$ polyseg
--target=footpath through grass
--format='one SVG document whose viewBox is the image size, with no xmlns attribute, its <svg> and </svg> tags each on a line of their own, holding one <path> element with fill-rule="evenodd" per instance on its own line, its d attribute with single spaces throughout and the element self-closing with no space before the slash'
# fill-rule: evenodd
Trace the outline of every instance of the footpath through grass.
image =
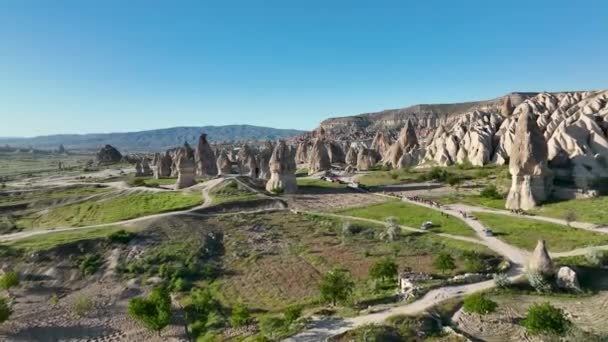
<svg viewBox="0 0 608 342">
<path fill-rule="evenodd" d="M 397 201 L 392 201 L 384 203 L 376 204 L 365 207 L 341 210 L 336 213 L 347 215 L 383 221 L 387 218 L 393 216 L 402 225 L 418 228 L 426 221 L 430 221 L 437 226 L 428 230 L 439 233 L 446 233 L 470 237 L 476 237 L 475 232 L 467 224 L 460 220 L 451 216 L 444 216 L 438 211 L 413 204 Z"/>
<path fill-rule="evenodd" d="M 297 178 L 297 182 L 298 186 L 303 187 L 312 187 L 335 188 L 345 188 L 347 184 L 341 184 L 337 182 L 331 182 L 323 180 L 316 178 Z"/>
<path fill-rule="evenodd" d="M 190 208 L 202 203 L 202 196 L 198 194 L 190 194 L 174 192 L 157 192 L 153 193 L 136 193 L 96 202 L 88 202 L 64 206 L 53 209 L 36 217 L 27 218 L 25 222 L 21 221 L 19 225 L 29 228 L 45 228 L 75 226 L 81 226 L 110 223 L 139 217 L 154 214 Z"/>
<path fill-rule="evenodd" d="M 547 243 L 549 250 L 555 252 L 561 252 L 591 246 L 608 245 L 608 235 L 580 229 L 572 228 L 562 225 L 525 218 L 514 217 L 506 215 L 475 212 L 474 215 L 485 225 L 492 229 L 496 236 L 510 244 L 528 250 L 533 250 L 536 244 L 539 239 L 544 239 Z"/>
</svg>

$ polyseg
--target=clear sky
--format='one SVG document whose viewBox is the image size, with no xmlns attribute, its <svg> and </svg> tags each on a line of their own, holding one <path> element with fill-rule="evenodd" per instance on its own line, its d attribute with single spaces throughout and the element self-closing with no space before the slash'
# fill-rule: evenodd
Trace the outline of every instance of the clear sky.
<svg viewBox="0 0 608 342">
<path fill-rule="evenodd" d="M 608 88 L 608 0 L 569 1 L 505 1 L 493 0 L 471 1 L 382 1 L 282 0 L 278 1 L 80 0 L 1 0 L 0 5 L 0 136 L 29 136 L 46 134 L 127 131 L 183 126 L 247 124 L 284 128 L 313 129 L 323 118 L 402 107 L 419 103 L 457 102 L 497 97 L 511 91 L 552 91 Z"/>
</svg>

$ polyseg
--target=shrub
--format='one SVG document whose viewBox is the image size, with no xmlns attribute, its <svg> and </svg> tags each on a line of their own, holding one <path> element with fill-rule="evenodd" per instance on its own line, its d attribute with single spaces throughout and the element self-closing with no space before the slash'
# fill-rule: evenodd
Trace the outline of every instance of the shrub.
<svg viewBox="0 0 608 342">
<path fill-rule="evenodd" d="M 301 305 L 294 305 L 287 307 L 284 313 L 285 319 L 288 323 L 292 323 L 299 319 L 301 317 L 303 308 Z"/>
<path fill-rule="evenodd" d="M 459 177 L 451 174 L 447 176 L 446 180 L 449 185 L 453 187 L 459 185 L 461 182 L 462 184 L 462 178 Z"/>
<path fill-rule="evenodd" d="M 7 293 L 10 289 L 19 285 L 19 276 L 17 272 L 13 271 L 9 271 L 4 274 L 4 275 L 0 276 L 0 288 L 7 291 Z"/>
<path fill-rule="evenodd" d="M 249 310 L 245 305 L 241 303 L 237 303 L 233 309 L 230 318 L 230 323 L 233 327 L 237 327 L 245 325 L 249 322 L 250 318 L 250 314 Z"/>
<path fill-rule="evenodd" d="M 587 261 L 593 266 L 603 266 L 607 264 L 608 264 L 608 256 L 605 251 L 600 250 L 596 248 L 592 248 L 586 256 Z"/>
<path fill-rule="evenodd" d="M 569 227 L 571 223 L 572 222 L 576 221 L 577 217 L 575 212 L 571 211 L 567 211 L 564 215 L 564 219 L 568 225 Z"/>
<path fill-rule="evenodd" d="M 537 272 L 531 271 L 526 272 L 526 276 L 530 285 L 538 292 L 543 293 L 551 292 L 553 289 L 550 279 L 541 274 Z"/>
<path fill-rule="evenodd" d="M 123 229 L 111 233 L 108 237 L 108 240 L 113 243 L 117 243 L 126 244 L 130 241 L 134 234 Z"/>
<path fill-rule="evenodd" d="M 136 178 L 130 182 L 130 185 L 136 187 L 145 186 L 146 184 L 145 180 L 140 178 Z"/>
<path fill-rule="evenodd" d="M 265 316 L 260 319 L 259 327 L 261 331 L 264 336 L 272 340 L 276 339 L 286 330 L 286 326 L 288 322 L 284 318 L 276 316 Z"/>
<path fill-rule="evenodd" d="M 495 283 L 498 288 L 506 288 L 510 286 L 511 284 L 511 282 L 509 278 L 506 274 L 502 273 L 498 273 L 500 274 L 495 274 L 493 277 Z"/>
<path fill-rule="evenodd" d="M 148 329 L 157 332 L 159 337 L 162 330 L 170 323 L 172 315 L 171 308 L 171 301 L 169 293 L 164 287 L 154 288 L 147 298 L 134 298 L 129 301 L 128 308 L 128 312 L 129 316 L 143 324 Z"/>
<path fill-rule="evenodd" d="M 8 319 L 12 313 L 8 298 L 0 297 L 0 323 L 2 323 Z"/>
<path fill-rule="evenodd" d="M 90 254 L 86 254 L 81 261 L 79 265 L 79 268 L 84 276 L 95 274 L 102 264 L 102 260 L 100 256 L 95 254 L 96 255 Z"/>
<path fill-rule="evenodd" d="M 534 304 L 529 308 L 526 316 L 522 322 L 522 324 L 530 334 L 537 334 L 562 335 L 568 330 L 570 322 L 566 319 L 562 310 L 553 306 L 549 303 L 542 303 L 540 304 Z"/>
<path fill-rule="evenodd" d="M 53 294 L 49 299 L 49 303 L 54 306 L 58 304 L 59 302 L 59 298 L 57 294 Z"/>
<path fill-rule="evenodd" d="M 284 188 L 277 186 L 278 187 L 274 187 L 271 189 L 271 193 L 276 195 L 280 195 L 284 193 Z"/>
<path fill-rule="evenodd" d="M 502 199 L 503 195 L 499 193 L 495 185 L 491 184 L 485 186 L 480 193 L 480 196 L 484 198 L 495 199 Z"/>
<path fill-rule="evenodd" d="M 469 253 L 463 253 L 462 258 L 464 265 L 465 271 L 471 273 L 478 273 L 486 271 L 487 265 L 483 257 L 479 253 L 471 252 Z"/>
<path fill-rule="evenodd" d="M 497 307 L 497 303 L 491 300 L 484 295 L 479 293 L 475 294 L 464 297 L 463 308 L 466 312 L 472 313 L 476 313 L 482 315 L 490 313 L 495 311 Z"/>
<path fill-rule="evenodd" d="M 93 301 L 89 298 L 84 296 L 79 296 L 74 302 L 72 305 L 72 309 L 75 314 L 80 317 L 84 316 L 88 313 L 93 309 L 94 305 Z"/>
</svg>

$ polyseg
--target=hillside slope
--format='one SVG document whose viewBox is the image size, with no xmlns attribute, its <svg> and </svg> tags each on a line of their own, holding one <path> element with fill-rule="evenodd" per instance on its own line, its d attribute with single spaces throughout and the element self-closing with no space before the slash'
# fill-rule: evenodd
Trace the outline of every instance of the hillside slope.
<svg viewBox="0 0 608 342">
<path fill-rule="evenodd" d="M 288 129 L 279 129 L 247 125 L 228 125 L 224 126 L 180 127 L 135 132 L 92 134 L 85 134 L 81 135 L 75 134 L 53 135 L 28 138 L 0 138 L 0 145 L 7 145 L 25 147 L 30 146 L 39 149 L 56 149 L 61 143 L 68 149 L 96 149 L 105 144 L 110 144 L 123 151 L 158 151 L 174 147 L 183 144 L 185 140 L 194 145 L 201 133 L 207 133 L 209 141 L 216 142 L 246 140 L 273 140 L 295 136 L 304 133 L 303 131 Z"/>
</svg>

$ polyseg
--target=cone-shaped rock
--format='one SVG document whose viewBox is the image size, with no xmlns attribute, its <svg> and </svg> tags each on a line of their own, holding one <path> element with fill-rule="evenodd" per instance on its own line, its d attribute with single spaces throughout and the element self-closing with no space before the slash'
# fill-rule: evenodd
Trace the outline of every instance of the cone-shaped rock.
<svg viewBox="0 0 608 342">
<path fill-rule="evenodd" d="M 195 163 L 193 159 L 188 156 L 188 150 L 183 146 L 177 154 L 177 159 L 176 166 L 178 174 L 177 183 L 176 181 L 175 189 L 180 189 L 189 187 L 196 184 L 195 176 L 196 170 Z"/>
<path fill-rule="evenodd" d="M 142 177 L 143 175 L 141 161 L 138 160 L 135 164 L 135 177 Z"/>
<path fill-rule="evenodd" d="M 219 175 L 223 175 L 230 174 L 232 170 L 232 163 L 228 157 L 227 153 L 223 150 L 221 150 L 217 159 L 217 165 L 218 173 Z"/>
<path fill-rule="evenodd" d="M 528 265 L 528 270 L 534 272 L 538 273 L 545 276 L 550 276 L 554 274 L 554 266 L 552 261 L 546 248 L 545 241 L 543 240 L 539 240 L 535 249 L 530 258 Z"/>
<path fill-rule="evenodd" d="M 389 136 L 383 131 L 378 131 L 375 135 L 372 142 L 371 148 L 375 150 L 381 155 L 385 155 L 390 147 L 391 145 L 391 141 Z"/>
<path fill-rule="evenodd" d="M 258 156 L 257 163 L 259 170 L 259 178 L 264 179 L 269 179 L 270 175 L 269 162 L 274 150 L 274 147 L 271 141 L 266 141 L 263 148 L 260 152 Z"/>
<path fill-rule="evenodd" d="M 298 144 L 295 157 L 297 163 L 307 163 L 308 161 L 308 151 L 310 147 L 309 145 L 310 145 L 308 141 L 303 141 Z"/>
<path fill-rule="evenodd" d="M 351 147 L 352 148 L 349 148 L 347 153 L 346 154 L 345 160 L 346 164 L 352 166 L 356 166 L 357 164 L 357 151 L 355 148 Z"/>
<path fill-rule="evenodd" d="M 328 142 L 327 145 L 326 145 L 330 161 L 330 163 L 344 163 L 345 161 L 345 155 L 343 150 L 341 146 L 337 143 L 332 141 L 333 142 Z"/>
<path fill-rule="evenodd" d="M 142 175 L 146 177 L 151 176 L 152 176 L 153 173 L 150 167 L 150 165 L 147 158 L 145 157 L 143 157 L 141 161 Z"/>
<path fill-rule="evenodd" d="M 511 115 L 513 111 L 514 107 L 512 104 L 511 99 L 509 95 L 507 95 L 503 101 L 501 108 L 501 112 L 502 116 L 507 117 Z"/>
<path fill-rule="evenodd" d="M 312 147 L 309 151 L 308 156 L 308 171 L 309 175 L 322 171 L 329 170 L 331 169 L 331 164 L 330 159 L 324 144 L 320 139 L 316 139 Z"/>
<path fill-rule="evenodd" d="M 258 174 L 258 168 L 254 153 L 247 144 L 243 144 L 238 154 L 239 172 L 242 175 L 251 176 L 249 177 L 256 178 Z"/>
<path fill-rule="evenodd" d="M 96 160 L 98 165 L 106 165 L 120 162 L 122 159 L 122 155 L 117 149 L 110 145 L 105 145 L 96 155 Z"/>
<path fill-rule="evenodd" d="M 218 172 L 216 164 L 216 159 L 213 150 L 207 140 L 207 134 L 201 134 L 198 143 L 195 155 L 196 170 L 197 174 L 202 176 L 209 175 L 216 175 Z"/>
<path fill-rule="evenodd" d="M 279 141 L 272 154 L 269 162 L 270 178 L 266 185 L 266 189 L 272 192 L 282 188 L 282 192 L 288 194 L 294 194 L 297 190 L 297 184 L 295 174 L 296 169 L 295 154 L 291 148 L 288 147 L 284 141 Z"/>
<path fill-rule="evenodd" d="M 507 198 L 506 205 L 507 209 L 518 209 L 529 210 L 546 200 L 551 190 L 552 182 L 552 177 L 551 172 L 548 167 L 547 154 L 547 145 L 545 139 L 536 122 L 534 116 L 530 111 L 528 105 L 522 109 L 517 123 L 514 141 L 510 156 L 509 169 L 512 176 L 512 184 Z"/>
<path fill-rule="evenodd" d="M 417 150 L 418 146 L 418 141 L 414 127 L 410 120 L 407 120 L 405 125 L 401 130 L 398 138 L 390 147 L 385 155 L 384 154 L 383 164 L 396 169 L 411 166 L 418 162 L 418 154 Z"/>
<path fill-rule="evenodd" d="M 357 170 L 361 171 L 365 171 L 369 170 L 378 162 L 379 158 L 378 154 L 375 150 L 371 149 L 361 149 L 357 156 L 357 160 L 356 167 L 357 165 Z"/>
<path fill-rule="evenodd" d="M 171 167 L 173 162 L 172 161 L 171 155 L 169 151 L 164 152 L 166 153 L 160 155 L 157 159 L 156 167 L 155 172 L 155 178 L 157 179 L 165 177 L 170 177 L 171 175 Z"/>
</svg>

